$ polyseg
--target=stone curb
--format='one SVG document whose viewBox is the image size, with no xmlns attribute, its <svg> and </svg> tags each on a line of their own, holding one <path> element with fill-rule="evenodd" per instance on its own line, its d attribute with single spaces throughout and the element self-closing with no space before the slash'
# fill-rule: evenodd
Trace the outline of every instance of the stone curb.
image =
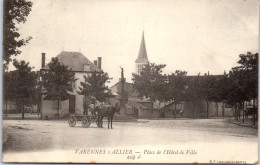
<svg viewBox="0 0 260 165">
<path fill-rule="evenodd" d="M 22 120 L 20 121 L 25 120 L 38 120 L 53 121 L 66 121 L 69 119 L 64 119 L 64 118 L 57 120 L 59 119 L 51 119 L 45 120 L 47 119 L 33 118 L 24 118 L 26 119 L 18 118 L 13 118 L 9 117 L 11 118 L 2 118 L 2 120 Z M 125 120 L 121 119 L 113 119 L 113 122 L 137 122 L 137 120 L 135 119 L 129 119 Z M 108 120 L 104 119 L 105 122 Z"/>
</svg>

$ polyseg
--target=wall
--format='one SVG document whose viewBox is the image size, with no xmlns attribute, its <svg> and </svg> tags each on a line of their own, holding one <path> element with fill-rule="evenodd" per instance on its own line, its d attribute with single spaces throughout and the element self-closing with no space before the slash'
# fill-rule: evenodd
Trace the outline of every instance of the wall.
<svg viewBox="0 0 260 165">
<path fill-rule="evenodd" d="M 75 87 L 76 87 L 73 92 L 72 94 L 75 95 L 75 113 L 81 115 L 83 115 L 83 110 L 84 112 L 83 105 L 83 100 L 84 96 L 82 95 L 80 95 L 76 92 L 79 91 L 79 87 L 81 87 L 80 82 L 84 82 L 85 81 L 84 76 L 84 75 L 86 76 L 90 76 L 90 73 L 76 73 L 75 76 L 78 80 L 75 83 Z"/>
<path fill-rule="evenodd" d="M 160 110 L 156 109 L 140 109 L 142 108 L 138 109 L 138 118 L 159 118 L 160 116 Z"/>
<path fill-rule="evenodd" d="M 191 118 L 195 117 L 196 118 L 207 118 L 207 102 L 204 100 L 198 100 L 195 102 L 184 102 L 184 104 L 182 106 L 181 104 L 177 105 L 176 109 L 181 110 L 179 109 L 183 109 L 183 113 L 182 116 L 178 115 L 175 117 Z M 222 102 L 217 103 L 211 102 L 209 106 L 208 113 L 209 118 L 219 117 L 223 117 L 223 107 L 224 109 L 224 113 L 225 117 L 231 117 L 233 116 L 233 112 L 232 108 L 228 108 L 224 106 L 226 105 Z M 171 118 L 174 117 L 173 114 L 173 109 L 175 109 L 175 105 L 173 104 L 172 104 L 164 108 L 165 117 Z"/>
<path fill-rule="evenodd" d="M 173 112 L 173 111 L 175 108 L 175 104 L 171 104 L 169 105 L 164 108 L 162 108 L 161 113 L 164 113 L 164 117 L 167 118 L 172 118 L 174 117 Z M 176 104 L 176 110 L 179 111 L 183 109 L 183 104 Z M 179 117 L 183 117 L 178 114 L 176 114 L 177 119 Z M 162 115 L 161 117 L 163 117 Z"/>
<path fill-rule="evenodd" d="M 84 82 L 84 77 L 82 76 L 86 75 L 87 76 L 91 74 L 87 73 L 75 73 L 75 78 L 77 78 L 77 80 L 75 83 L 75 88 L 73 92 L 70 93 L 73 95 L 75 95 L 75 113 L 79 115 L 83 115 L 83 95 L 80 95 L 76 92 L 79 91 L 80 82 Z M 57 109 L 54 108 L 54 101 L 43 100 L 43 97 L 42 99 L 42 104 L 41 106 L 43 118 L 44 120 L 48 115 L 48 119 L 53 119 L 57 118 Z M 59 116 L 60 118 L 67 117 L 69 114 L 69 100 L 65 100 L 60 102 L 61 108 L 60 106 Z"/>
<path fill-rule="evenodd" d="M 45 119 L 56 119 L 57 117 L 57 101 L 42 100 L 42 118 Z M 66 116 L 68 114 L 69 110 L 69 101 L 67 100 L 65 101 L 61 101 L 60 104 L 59 113 L 59 117 L 62 118 Z"/>
<path fill-rule="evenodd" d="M 7 107 L 6 106 L 6 102 L 4 101 L 3 100 L 3 105 L 2 110 L 3 108 L 3 113 L 6 113 L 6 108 L 7 108 L 7 113 L 22 113 L 22 108 L 21 103 L 18 107 L 18 110 L 17 108 L 17 104 L 15 100 L 11 101 L 8 101 L 7 103 Z M 33 105 L 29 107 L 29 106 L 24 105 L 25 113 L 37 113 L 37 105 Z"/>
<path fill-rule="evenodd" d="M 150 102 L 145 102 L 139 101 L 141 102 L 136 102 L 146 107 L 151 108 L 152 108 L 152 103 Z"/>
</svg>

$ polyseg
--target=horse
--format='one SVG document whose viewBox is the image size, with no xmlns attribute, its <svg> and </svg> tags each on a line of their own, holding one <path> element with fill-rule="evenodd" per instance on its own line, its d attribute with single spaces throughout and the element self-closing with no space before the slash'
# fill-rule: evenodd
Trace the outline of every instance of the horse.
<svg viewBox="0 0 260 165">
<path fill-rule="evenodd" d="M 96 109 L 98 117 L 97 120 L 99 124 L 97 125 L 102 128 L 103 128 L 103 118 L 106 117 L 108 118 L 108 130 L 111 124 L 111 129 L 113 129 L 112 125 L 113 117 L 116 112 L 118 113 L 120 112 L 120 108 L 118 104 L 115 104 L 115 106 L 108 105 L 104 105 L 101 109 L 101 107 L 97 107 L 97 111 Z"/>
</svg>

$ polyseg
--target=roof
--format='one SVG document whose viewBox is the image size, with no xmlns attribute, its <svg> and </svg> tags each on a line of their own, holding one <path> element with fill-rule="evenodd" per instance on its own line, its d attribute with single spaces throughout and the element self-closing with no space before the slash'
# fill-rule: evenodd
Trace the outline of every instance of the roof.
<svg viewBox="0 0 260 165">
<path fill-rule="evenodd" d="M 174 105 L 174 101 L 169 101 L 169 103 L 162 107 L 162 109 L 166 109 L 169 108 L 173 103 Z"/>
<path fill-rule="evenodd" d="M 62 51 L 61 53 L 56 56 L 57 57 L 59 62 L 67 66 L 68 66 L 68 68 L 73 70 L 74 71 L 84 71 L 84 64 L 86 64 L 90 65 L 90 70 L 88 71 L 100 71 L 100 69 L 96 66 L 88 59 L 81 53 L 79 52 L 72 52 Z M 42 69 L 49 69 L 48 64 L 49 66 L 49 63 Z"/>
<path fill-rule="evenodd" d="M 143 31 L 141 43 L 139 51 L 138 57 L 135 62 L 138 63 L 149 63 L 149 61 L 147 55 L 146 47 L 145 44 L 144 33 Z"/>
<path fill-rule="evenodd" d="M 124 88 L 125 92 L 127 92 L 129 97 L 138 97 L 138 95 L 137 91 L 133 88 L 133 84 L 128 82 L 125 82 L 125 84 Z M 118 81 L 120 82 L 118 82 L 111 87 L 110 86 L 111 91 L 115 93 L 120 94 L 122 86 L 122 82 Z"/>
<path fill-rule="evenodd" d="M 138 109 L 139 108 L 145 109 L 149 109 L 149 108 L 133 100 L 129 99 L 127 99 L 129 100 L 125 103 L 133 107 Z"/>
</svg>

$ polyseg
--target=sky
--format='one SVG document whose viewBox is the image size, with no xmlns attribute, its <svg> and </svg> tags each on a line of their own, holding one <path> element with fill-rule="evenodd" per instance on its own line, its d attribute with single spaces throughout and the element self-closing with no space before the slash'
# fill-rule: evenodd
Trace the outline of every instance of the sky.
<svg viewBox="0 0 260 165">
<path fill-rule="evenodd" d="M 183 70 L 187 71 L 189 75 L 203 74 L 209 71 L 210 74 L 223 74 L 224 70 L 228 71 L 235 66 L 239 58 L 239 54 L 243 54 L 250 50 L 253 53 L 258 52 L 258 33 L 259 9 L 257 0 L 141 0 L 32 0 L 33 4 L 32 10 L 25 24 L 18 25 L 22 37 L 32 36 L 33 39 L 25 46 L 21 48 L 22 54 L 15 58 L 27 61 L 38 70 L 41 68 L 41 53 L 46 52 L 47 63 L 62 51 L 75 51 L 80 52 L 86 56 L 89 60 L 93 61 L 102 56 L 102 67 L 113 79 L 109 85 L 111 86 L 120 80 L 120 66 L 124 68 L 126 78 L 127 82 L 131 82 L 132 73 L 135 72 L 135 61 L 138 55 L 142 34 L 144 30 L 147 53 L 150 62 L 158 64 L 167 64 L 163 73 L 170 73 L 176 70 Z"/>
</svg>

